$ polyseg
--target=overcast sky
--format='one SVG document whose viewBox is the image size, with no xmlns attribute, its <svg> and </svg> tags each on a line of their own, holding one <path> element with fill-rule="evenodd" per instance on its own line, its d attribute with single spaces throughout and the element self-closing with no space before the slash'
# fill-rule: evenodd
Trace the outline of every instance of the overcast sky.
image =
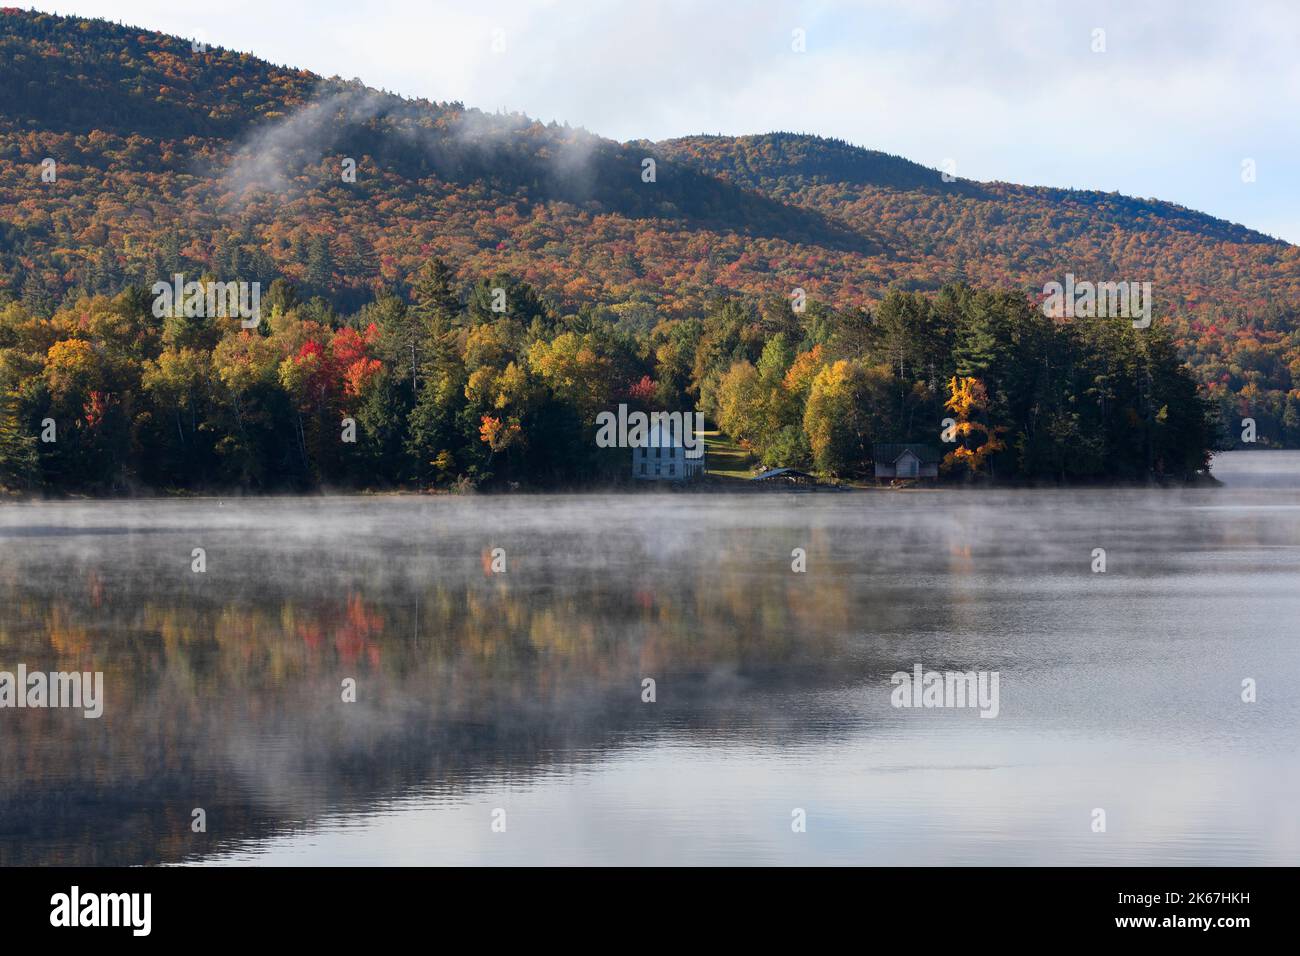
<svg viewBox="0 0 1300 956">
<path fill-rule="evenodd" d="M 191 5 L 168 0 L 64 0 L 43 10 L 97 16 L 185 36 L 409 95 L 569 122 L 615 139 L 656 139 L 701 132 L 736 134 L 788 130 L 834 136 L 936 167 L 951 158 L 960 177 L 1103 190 L 1174 201 L 1300 243 L 1300 189 L 1295 188 L 1300 142 L 1300 2 L 1289 0 L 1075 2 L 948 0 L 776 2 L 772 0 L 461 0 L 310 0 L 233 0 Z M 1243 182 L 1243 160 L 1254 160 L 1256 182 Z M 795 30 L 804 30 L 806 52 L 793 50 Z"/>
</svg>

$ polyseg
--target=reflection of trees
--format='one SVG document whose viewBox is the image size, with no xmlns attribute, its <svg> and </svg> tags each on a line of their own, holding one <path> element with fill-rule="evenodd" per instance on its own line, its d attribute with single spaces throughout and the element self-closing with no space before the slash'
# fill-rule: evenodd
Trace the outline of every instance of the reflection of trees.
<svg viewBox="0 0 1300 956">
<path fill-rule="evenodd" d="M 755 689 L 844 680 L 829 667 L 854 629 L 855 597 L 833 576 L 791 576 L 784 544 L 736 531 L 707 549 L 682 539 L 665 552 L 638 535 L 603 547 L 597 556 L 587 535 L 551 533 L 510 540 L 510 573 L 484 573 L 475 550 L 452 540 L 423 555 L 396 542 L 365 552 L 278 542 L 265 535 L 209 546 L 209 573 L 196 576 L 174 558 L 189 548 L 152 539 L 87 543 L 45 538 L 0 552 L 0 667 L 105 671 L 106 715 L 96 722 L 65 711 L 0 712 L 5 732 L 0 738 L 0 863 L 128 863 L 174 860 L 314 821 L 327 812 L 363 810 L 373 801 L 418 787 L 454 793 L 504 773 L 532 773 L 563 753 L 594 753 L 656 734 L 669 716 L 676 730 L 783 735 L 826 732 L 827 719 L 801 731 L 797 720 L 772 721 Z M 642 676 L 656 677 L 661 701 L 651 708 L 639 701 Z M 208 813 L 209 836 L 191 834 L 189 811 L 199 805 Z M 340 680 L 356 677 L 359 702 L 341 703 Z M 754 549 L 770 550 L 778 559 L 756 567 Z"/>
</svg>

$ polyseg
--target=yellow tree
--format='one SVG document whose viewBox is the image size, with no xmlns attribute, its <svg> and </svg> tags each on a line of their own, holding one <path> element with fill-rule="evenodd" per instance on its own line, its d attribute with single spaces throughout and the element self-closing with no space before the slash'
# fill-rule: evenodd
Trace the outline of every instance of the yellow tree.
<svg viewBox="0 0 1300 956">
<path fill-rule="evenodd" d="M 946 469 L 962 463 L 973 474 L 979 474 L 988 457 L 1006 447 L 1000 436 L 1007 430 L 1005 426 L 991 426 L 972 419 L 976 414 L 987 410 L 987 390 L 978 378 L 953 376 L 949 383 L 950 396 L 945 402 L 945 406 L 954 416 L 956 421 L 954 432 L 959 438 L 966 439 L 978 434 L 984 439 L 976 448 L 966 444 L 960 444 L 944 458 L 944 465 Z"/>
</svg>

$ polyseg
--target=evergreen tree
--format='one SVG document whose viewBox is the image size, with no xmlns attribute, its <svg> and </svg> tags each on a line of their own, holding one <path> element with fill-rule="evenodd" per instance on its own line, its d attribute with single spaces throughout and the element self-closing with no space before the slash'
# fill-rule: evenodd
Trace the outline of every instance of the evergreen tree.
<svg viewBox="0 0 1300 956">
<path fill-rule="evenodd" d="M 334 267 L 328 237 L 319 235 L 312 238 L 309 244 L 307 258 L 307 283 L 311 291 L 326 295 L 333 278 Z"/>
<path fill-rule="evenodd" d="M 361 324 L 367 325 L 373 322 L 380 331 L 380 354 L 397 380 L 409 383 L 410 400 L 413 404 L 418 396 L 422 363 L 429 345 L 428 335 L 421 320 L 407 304 L 395 294 L 389 292 L 384 294 L 374 303 L 362 311 Z"/>
<path fill-rule="evenodd" d="M 412 311 L 433 334 L 438 334 L 457 323 L 462 309 L 455 290 L 454 273 L 442 259 L 434 258 L 425 264 L 417 274 L 411 285 Z"/>
<path fill-rule="evenodd" d="M 0 487 L 14 490 L 30 488 L 39 479 L 39 463 L 35 437 L 24 433 L 17 411 L 17 401 L 15 396 L 9 394 L 0 399 Z"/>
</svg>

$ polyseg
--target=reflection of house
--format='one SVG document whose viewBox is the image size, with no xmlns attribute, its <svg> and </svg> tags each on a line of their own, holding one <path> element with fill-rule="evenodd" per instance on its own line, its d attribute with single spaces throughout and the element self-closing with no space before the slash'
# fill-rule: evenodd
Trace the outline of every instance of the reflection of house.
<svg viewBox="0 0 1300 956">
<path fill-rule="evenodd" d="M 632 448 L 632 476 L 639 480 L 678 481 L 692 480 L 703 475 L 705 468 L 705 448 L 703 436 L 696 436 L 693 442 L 694 447 L 689 449 L 684 446 L 682 438 L 671 422 L 651 423 L 646 446 Z"/>
<path fill-rule="evenodd" d="M 939 465 L 942 457 L 939 451 L 931 446 L 920 444 L 876 444 L 873 448 L 874 472 L 876 478 L 914 478 L 937 477 Z"/>
</svg>

